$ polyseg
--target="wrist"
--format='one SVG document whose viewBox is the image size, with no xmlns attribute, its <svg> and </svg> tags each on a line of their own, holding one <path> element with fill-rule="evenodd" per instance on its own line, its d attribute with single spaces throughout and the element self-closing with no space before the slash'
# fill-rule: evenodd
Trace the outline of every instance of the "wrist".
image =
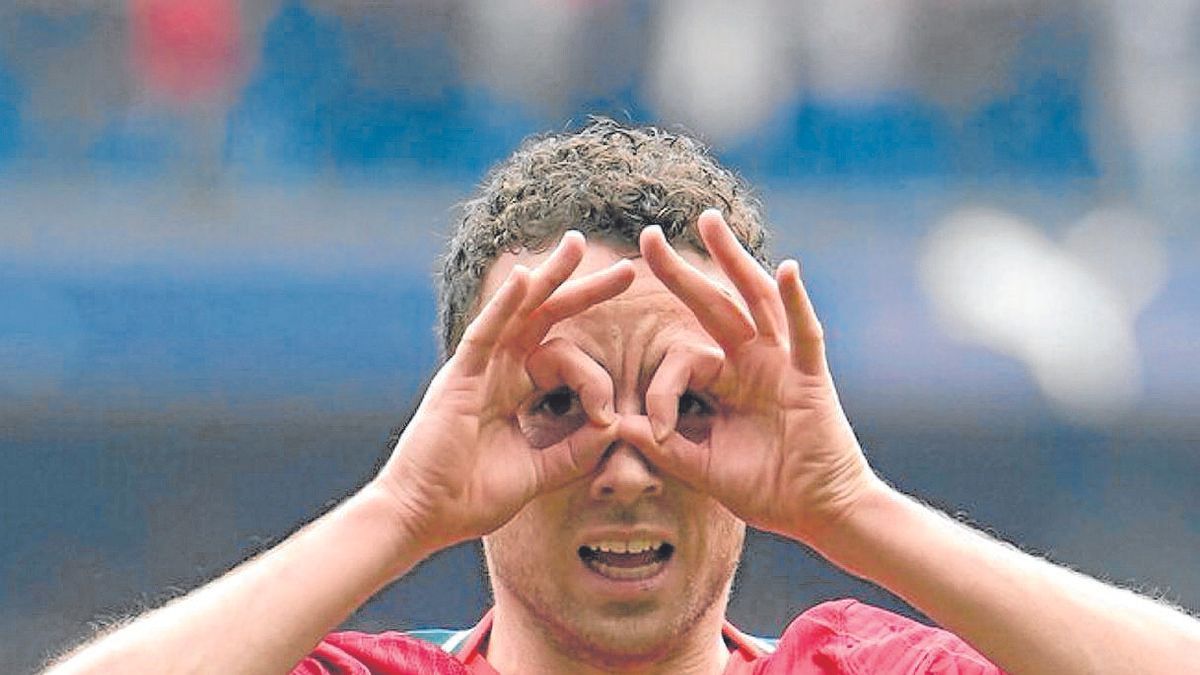
<svg viewBox="0 0 1200 675">
<path fill-rule="evenodd" d="M 860 577 L 874 578 L 870 568 L 880 555 L 883 547 L 883 539 L 891 536 L 895 528 L 908 526 L 905 517 L 910 506 L 908 498 L 872 473 L 851 506 L 842 511 L 837 519 L 828 521 L 813 540 L 806 543 L 828 561 L 843 570 Z"/>
<path fill-rule="evenodd" d="M 382 544 L 390 550 L 396 563 L 395 575 L 400 576 L 420 561 L 455 542 L 439 543 L 434 536 L 437 529 L 403 492 L 386 480 L 376 477 L 351 498 L 354 510 L 370 514 L 371 519 L 380 523 L 377 529 Z"/>
<path fill-rule="evenodd" d="M 830 553 L 846 543 L 850 534 L 861 529 L 861 523 L 877 512 L 881 503 L 886 502 L 895 491 L 874 473 L 864 460 L 852 477 L 844 481 L 824 499 L 819 507 L 815 507 L 806 515 L 801 525 L 788 534 L 831 560 Z"/>
</svg>

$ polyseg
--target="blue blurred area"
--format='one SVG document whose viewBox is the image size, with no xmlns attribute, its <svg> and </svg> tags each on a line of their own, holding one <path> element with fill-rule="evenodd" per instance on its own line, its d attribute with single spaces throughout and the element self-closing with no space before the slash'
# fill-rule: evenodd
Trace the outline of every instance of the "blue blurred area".
<svg viewBox="0 0 1200 675">
<path fill-rule="evenodd" d="M 18 145 L 20 134 L 20 118 L 18 110 L 19 90 L 16 81 L 0 62 L 0 161 L 7 159 L 14 154 Z"/>
<path fill-rule="evenodd" d="M 385 92 L 360 87 L 342 49 L 346 41 L 360 38 L 347 32 L 335 18 L 315 16 L 298 3 L 288 3 L 265 30 L 261 66 L 230 113 L 226 152 L 230 162 L 269 169 L 282 166 L 312 170 L 324 167 L 353 168 L 393 162 L 460 177 L 475 176 L 514 145 L 534 124 L 511 105 L 498 110 L 500 103 L 455 81 L 450 50 L 444 39 L 434 36 L 415 44 L 383 43 L 383 51 L 372 56 L 395 64 L 419 64 L 422 70 L 433 70 L 431 77 L 444 82 L 442 90 L 421 98 L 406 96 L 404 91 Z"/>
<path fill-rule="evenodd" d="M 450 36 L 432 30 L 411 41 L 386 40 L 369 29 L 292 1 L 283 4 L 264 28 L 256 67 L 226 113 L 222 160 L 228 166 L 273 174 L 335 169 L 364 169 L 385 165 L 469 181 L 508 152 L 522 137 L 595 114 L 608 114 L 638 122 L 654 121 L 638 76 L 622 88 L 569 101 L 568 108 L 552 115 L 463 78 Z M 724 149 L 727 160 L 760 180 L 830 176 L 885 180 L 897 177 L 936 176 L 952 179 L 1040 175 L 1094 176 L 1097 170 L 1087 140 L 1083 90 L 1089 76 L 1087 43 L 1080 35 L 1064 39 L 1049 20 L 1024 38 L 1021 55 L 1003 75 L 1015 84 L 959 116 L 904 90 L 873 103 L 852 104 L 815 97 L 794 98 L 751 134 Z M 95 171 L 161 170 L 179 156 L 179 125 L 148 109 L 95 111 L 107 118 L 80 158 Z M 17 108 L 26 91 L 7 71 L 4 54 L 0 54 L 0 155 L 41 155 L 47 130 L 36 117 L 22 121 Z M 92 39 L 110 27 L 89 12 L 52 18 L 32 9 L 15 12 L 23 39 L 68 45 Z M 423 87 L 383 89 L 363 82 L 349 56 L 346 46 L 364 40 L 371 45 L 371 59 L 414 74 Z"/>
<path fill-rule="evenodd" d="M 911 2 L 903 70 L 886 61 L 868 65 L 895 78 L 867 87 L 854 80 L 822 86 L 818 40 L 805 41 L 810 3 L 777 3 L 785 48 L 766 61 L 792 77 L 764 109 L 736 100 L 723 120 L 670 113 L 672 102 L 703 101 L 687 77 L 654 78 L 662 41 L 689 3 L 513 3 L 503 8 L 422 2 L 363 5 L 275 0 L 242 6 L 243 67 L 210 99 L 182 103 L 156 92 L 134 66 L 125 7 L 0 6 L 0 462 L 0 652 L 15 671 L 31 670 L 45 654 L 84 634 L 96 616 L 122 615 L 213 576 L 325 509 L 369 476 L 437 358 L 430 274 L 459 200 L 527 135 L 577 126 L 590 114 L 693 129 L 762 192 L 780 256 L 798 256 L 830 339 L 830 359 L 845 405 L 877 470 L 902 488 L 1028 547 L 1107 578 L 1156 589 L 1194 609 L 1200 602 L 1200 539 L 1196 399 L 1200 394 L 1200 237 L 1194 225 L 1200 110 L 1173 110 L 1169 76 L 1140 89 L 1118 73 L 1144 71 L 1109 12 L 1051 2 L 947 8 L 943 3 Z M 1095 427 L 1059 414 L 1026 363 L 947 328 L 920 276 L 929 242 L 944 221 L 967 207 L 997 209 L 1045 239 L 1044 251 L 1065 251 L 1067 234 L 1096 210 L 1116 204 L 1145 219 L 1166 260 L 1161 284 L 1131 318 L 1145 389 L 1128 414 Z M 746 629 L 770 634 L 805 605 L 847 593 L 909 612 L 895 598 L 832 570 L 793 545 L 755 534 L 732 613 Z M 349 620 L 362 629 L 469 624 L 488 601 L 476 550 L 464 546 L 437 557 Z M 1131 245 L 1104 263 L 1117 270 L 1132 266 Z M 738 50 L 772 45 L 730 36 Z M 1183 73 L 1200 72 L 1200 59 L 1185 54 Z"/>
<path fill-rule="evenodd" d="M 77 401 L 101 401 L 108 406 L 156 407 L 174 399 L 231 407 L 283 398 L 333 410 L 398 405 L 420 382 L 436 360 L 432 298 L 428 288 L 392 278 L 314 284 L 310 282 L 268 284 L 253 276 L 244 283 L 208 284 L 129 279 L 101 283 L 57 282 L 9 277 L 0 295 L 5 311 L 0 317 L 0 363 L 6 374 L 0 395 L 15 398 L 56 396 Z"/>
<path fill-rule="evenodd" d="M 433 364 L 431 298 L 417 289 L 378 284 L 305 286 L 271 289 L 123 284 L 107 288 L 80 288 L 69 291 L 90 337 L 82 355 L 88 365 L 74 380 L 64 384 L 84 396 L 99 396 L 130 379 L 150 396 L 218 396 L 235 406 L 238 398 L 259 399 L 288 392 L 296 396 L 311 395 L 329 384 L 348 382 L 377 387 L 389 383 L 398 390 L 410 390 L 417 382 L 396 378 L 396 373 L 417 373 Z M 343 387 L 333 404 L 351 406 L 364 403 Z M 397 345 L 425 345 L 424 349 L 398 351 Z"/>
</svg>

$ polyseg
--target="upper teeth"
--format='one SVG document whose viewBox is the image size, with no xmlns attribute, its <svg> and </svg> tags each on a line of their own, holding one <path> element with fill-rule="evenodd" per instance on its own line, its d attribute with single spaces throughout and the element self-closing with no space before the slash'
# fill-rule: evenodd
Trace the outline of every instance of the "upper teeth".
<svg viewBox="0 0 1200 675">
<path fill-rule="evenodd" d="M 628 541 L 616 540 L 607 540 L 594 543 L 588 544 L 589 548 L 602 552 L 621 553 L 639 553 L 659 548 L 663 545 L 664 542 L 646 539 L 633 539 Z"/>
</svg>

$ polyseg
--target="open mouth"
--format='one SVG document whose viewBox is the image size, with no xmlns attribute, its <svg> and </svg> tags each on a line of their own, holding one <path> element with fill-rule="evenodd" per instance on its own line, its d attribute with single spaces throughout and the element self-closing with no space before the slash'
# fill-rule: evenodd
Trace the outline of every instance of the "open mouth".
<svg viewBox="0 0 1200 675">
<path fill-rule="evenodd" d="M 623 581 L 645 579 L 655 575 L 673 555 L 674 546 L 663 541 L 636 540 L 632 541 L 603 541 L 578 547 L 578 554 L 586 566 L 601 575 L 611 579 Z"/>
</svg>

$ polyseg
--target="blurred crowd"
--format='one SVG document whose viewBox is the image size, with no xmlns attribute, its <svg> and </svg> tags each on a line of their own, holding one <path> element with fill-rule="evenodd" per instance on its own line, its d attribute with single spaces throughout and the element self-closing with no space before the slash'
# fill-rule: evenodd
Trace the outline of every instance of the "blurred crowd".
<svg viewBox="0 0 1200 675">
<path fill-rule="evenodd" d="M 798 256 L 830 339 L 830 358 L 847 410 L 882 475 L 932 502 L 953 505 L 1033 550 L 1049 551 L 1107 580 L 1135 579 L 1192 608 L 1200 607 L 1200 509 L 1197 399 L 1200 395 L 1200 200 L 1200 0 L 0 0 L 0 459 L 0 655 L 8 670 L 23 672 L 84 633 L 96 616 L 127 614 L 129 600 L 210 575 L 319 510 L 372 466 L 390 426 L 435 364 L 429 273 L 454 209 L 485 170 L 529 134 L 576 125 L 590 114 L 691 129 L 762 191 L 777 255 Z M 761 542 L 747 575 L 770 583 L 742 588 L 739 626 L 775 631 L 800 606 L 842 595 L 871 599 L 880 591 L 831 577 L 812 559 Z M 434 581 L 397 589 L 356 619 L 365 629 L 395 628 L 395 616 L 442 626 L 474 622 L 487 590 L 463 586 L 480 563 L 462 551 L 421 572 Z"/>
<path fill-rule="evenodd" d="M 16 0 L 0 7 L 0 156 L 53 164 L 150 165 L 179 159 L 211 169 L 231 163 L 316 167 L 415 162 L 451 170 L 477 171 L 528 131 L 558 126 L 591 112 L 684 125 L 708 139 L 749 170 L 763 176 L 1103 174 L 1124 186 L 1173 180 L 1195 172 L 1200 41 L 1195 40 L 1200 3 L 1193 0 L 1107 0 L 1093 4 L 1071 0 L 812 0 L 805 2 L 690 0 L 506 0 L 502 2 L 299 0 L 144 0 L 48 3 Z"/>
<path fill-rule="evenodd" d="M 0 176 L 10 185 L 0 204 L 0 244 L 36 260 L 70 261 L 99 249 L 78 235 L 86 224 L 114 233 L 105 260 L 134 265 L 156 256 L 175 268 L 198 247 L 212 257 L 279 262 L 291 250 L 317 260 L 344 249 L 346 267 L 407 246 L 393 225 L 393 206 L 360 194 L 303 201 L 305 193 L 220 200 L 249 186 L 297 176 L 363 182 L 402 174 L 406 184 L 471 182 L 529 133 L 570 126 L 590 114 L 685 127 L 711 142 L 723 160 L 775 192 L 867 189 L 857 200 L 876 203 L 897 189 L 922 200 L 948 187 L 956 192 L 929 212 L 875 216 L 870 231 L 897 230 L 922 241 L 908 262 L 945 333 L 1021 361 L 1044 396 L 1074 420 L 1100 421 L 1137 403 L 1144 383 L 1136 321 L 1172 279 L 1171 241 L 1192 241 L 1190 184 L 1200 170 L 1200 0 L 809 0 L 805 2 L 693 0 L 505 0 L 499 3 L 428 0 L 136 0 L 99 2 L 15 0 L 0 6 Z M 78 182 L 49 194 L 40 186 L 78 175 L 158 181 L 157 188 L 79 196 Z M 149 200 L 180 183 L 200 186 L 188 200 L 162 197 L 175 222 L 172 230 Z M 1010 199 L 1011 186 L 1022 186 L 1036 197 L 1023 210 Z M 838 227 L 799 213 L 809 233 Z"/>
</svg>

